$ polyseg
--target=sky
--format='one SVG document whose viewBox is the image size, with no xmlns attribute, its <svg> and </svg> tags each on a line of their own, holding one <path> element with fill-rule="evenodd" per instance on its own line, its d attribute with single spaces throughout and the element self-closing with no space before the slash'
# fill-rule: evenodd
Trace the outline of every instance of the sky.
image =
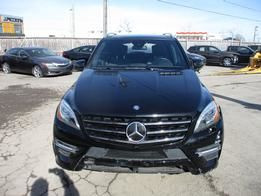
<svg viewBox="0 0 261 196">
<path fill-rule="evenodd" d="M 155 34 L 170 33 L 174 34 L 179 31 L 203 31 L 215 35 L 224 37 L 239 34 L 243 35 L 247 41 L 253 41 L 254 27 L 259 25 L 259 30 L 257 33 L 257 39 L 261 40 L 261 7 L 260 0 L 165 0 L 167 1 L 208 10 L 214 11 L 237 16 L 260 20 L 259 22 L 243 20 L 235 18 L 213 14 L 163 3 L 156 0 L 108 0 L 108 32 L 117 32 L 126 29 L 127 24 L 132 33 L 139 34 Z M 96 37 L 101 36 L 102 26 L 102 6 L 103 0 L 10 0 L 0 0 L 0 14 L 6 14 L 24 17 L 24 28 L 26 36 L 42 37 L 43 36 L 53 35 L 61 37 L 68 37 L 72 35 L 72 13 L 70 10 L 73 3 L 75 7 L 75 27 L 76 37 Z M 227 3 L 227 1 L 247 7 L 252 9 L 244 8 Z"/>
</svg>

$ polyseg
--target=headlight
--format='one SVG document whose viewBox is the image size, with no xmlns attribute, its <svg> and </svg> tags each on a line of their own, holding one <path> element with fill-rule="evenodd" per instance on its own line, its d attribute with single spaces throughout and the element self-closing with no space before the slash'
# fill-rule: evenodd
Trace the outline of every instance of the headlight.
<svg viewBox="0 0 261 196">
<path fill-rule="evenodd" d="M 41 63 L 45 66 L 50 67 L 54 67 L 56 66 L 52 63 Z"/>
<path fill-rule="evenodd" d="M 197 60 L 202 60 L 202 58 L 198 56 L 195 56 L 191 57 Z"/>
<path fill-rule="evenodd" d="M 194 132 L 198 132 L 203 130 L 209 127 L 218 122 L 220 118 L 220 114 L 219 109 L 217 105 L 213 100 L 212 102 L 208 104 L 204 110 L 203 110 L 198 119 L 195 127 Z"/>
<path fill-rule="evenodd" d="M 80 126 L 74 112 L 73 111 L 69 105 L 65 100 L 62 100 L 58 108 L 57 113 L 57 118 L 61 121 L 70 126 L 79 130 L 80 130 Z"/>
</svg>

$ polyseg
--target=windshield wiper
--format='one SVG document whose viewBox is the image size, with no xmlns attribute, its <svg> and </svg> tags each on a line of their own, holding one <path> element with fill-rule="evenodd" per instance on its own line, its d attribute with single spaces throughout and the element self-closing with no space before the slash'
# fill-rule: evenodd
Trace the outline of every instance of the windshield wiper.
<svg viewBox="0 0 261 196">
<path fill-rule="evenodd" d="M 147 65 L 145 68 L 148 70 L 154 71 L 163 70 L 174 70 L 172 69 L 178 70 L 176 69 L 180 70 L 181 68 L 182 67 L 167 66 L 161 66 L 151 65 Z"/>
<path fill-rule="evenodd" d="M 90 67 L 90 68 L 102 70 L 114 70 L 112 69 L 118 70 L 122 69 L 129 70 L 136 70 L 143 69 L 143 70 L 147 68 L 143 67 L 129 66 L 96 66 L 94 67 Z"/>
<path fill-rule="evenodd" d="M 102 70 L 111 70 L 111 67 L 103 66 L 96 66 L 94 67 L 90 67 L 91 69 Z"/>
<path fill-rule="evenodd" d="M 134 66 L 128 65 L 130 66 L 97 66 L 91 67 L 89 68 L 100 70 L 121 70 L 119 69 L 126 70 L 148 70 L 152 71 L 169 70 L 178 70 L 182 69 L 182 67 L 166 66 L 157 66 L 153 65 L 141 66 Z"/>
</svg>

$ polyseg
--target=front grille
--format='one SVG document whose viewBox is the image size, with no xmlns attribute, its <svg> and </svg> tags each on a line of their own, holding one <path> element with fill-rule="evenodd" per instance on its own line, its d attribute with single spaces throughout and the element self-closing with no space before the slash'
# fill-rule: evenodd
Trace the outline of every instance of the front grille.
<svg viewBox="0 0 261 196">
<path fill-rule="evenodd" d="M 139 122 L 145 125 L 147 132 L 146 138 L 142 141 L 135 144 L 150 144 L 173 143 L 182 141 L 185 137 L 191 124 L 191 117 L 187 116 L 179 116 L 157 117 L 119 117 L 97 116 L 93 116 L 89 115 L 83 117 L 84 130 L 87 135 L 92 139 L 100 141 L 120 143 L 133 144 L 133 142 L 128 140 L 126 133 L 126 129 L 129 124 L 133 122 Z"/>
<path fill-rule="evenodd" d="M 70 65 L 69 63 L 60 63 L 62 64 L 57 64 L 57 67 L 66 67 Z"/>
<path fill-rule="evenodd" d="M 104 158 L 125 159 L 165 159 L 167 158 L 166 154 L 162 151 L 128 151 L 116 150 L 112 149 L 114 150 L 109 150 L 106 154 Z"/>
</svg>

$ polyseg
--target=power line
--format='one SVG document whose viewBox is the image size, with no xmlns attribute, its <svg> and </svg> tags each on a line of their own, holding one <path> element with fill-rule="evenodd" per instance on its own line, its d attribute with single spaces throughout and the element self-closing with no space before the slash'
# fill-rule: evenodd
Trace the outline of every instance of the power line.
<svg viewBox="0 0 261 196">
<path fill-rule="evenodd" d="M 261 10 L 260 10 L 253 8 L 249 7 L 236 3 L 226 0 L 222 0 L 226 3 L 229 4 L 242 8 L 257 12 L 261 12 Z"/>
<path fill-rule="evenodd" d="M 258 22 L 261 22 L 261 20 L 254 19 L 245 17 L 237 16 L 229 14 L 218 12 L 210 10 L 200 8 L 196 7 L 194 7 L 182 4 L 172 2 L 164 0 L 156 0 L 159 2 L 167 4 L 176 6 L 181 7 L 187 8 L 199 11 L 210 13 L 214 14 L 219 15 L 235 18 L 243 20 Z"/>
</svg>

